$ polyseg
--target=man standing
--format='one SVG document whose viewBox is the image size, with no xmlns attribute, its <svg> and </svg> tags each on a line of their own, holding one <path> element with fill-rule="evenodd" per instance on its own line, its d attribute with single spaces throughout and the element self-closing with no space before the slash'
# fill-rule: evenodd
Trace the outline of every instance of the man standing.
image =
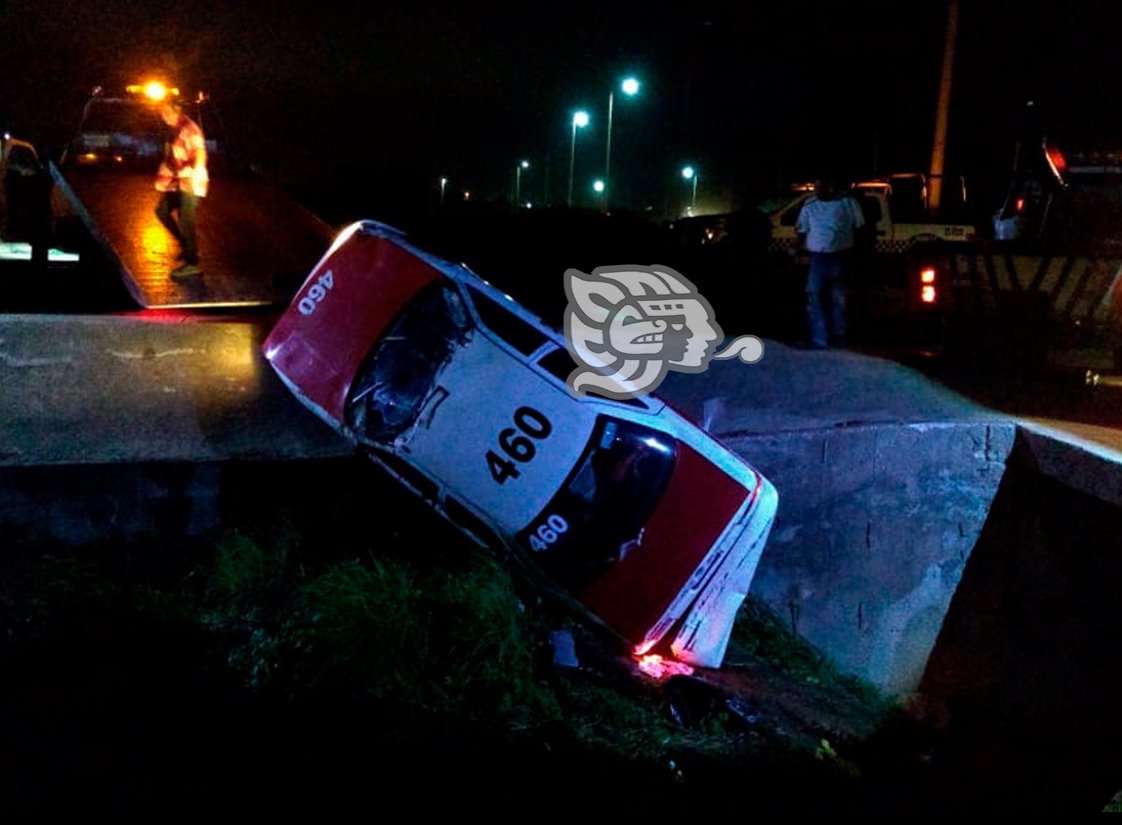
<svg viewBox="0 0 1122 825">
<path fill-rule="evenodd" d="M 833 179 L 816 181 L 816 194 L 807 200 L 799 214 L 796 225 L 799 246 L 809 252 L 810 263 L 806 289 L 808 330 L 812 347 L 818 349 L 845 345 L 847 285 L 857 233 L 865 224 L 862 210 L 856 200 Z"/>
<path fill-rule="evenodd" d="M 207 195 L 209 181 L 205 140 L 201 128 L 185 114 L 177 103 L 168 102 L 161 106 L 161 117 L 172 130 L 172 136 L 157 174 L 155 187 L 161 194 L 156 210 L 156 216 L 180 244 L 182 264 L 172 271 L 171 277 L 176 279 L 201 274 L 196 233 L 196 212 L 199 199 Z"/>
</svg>

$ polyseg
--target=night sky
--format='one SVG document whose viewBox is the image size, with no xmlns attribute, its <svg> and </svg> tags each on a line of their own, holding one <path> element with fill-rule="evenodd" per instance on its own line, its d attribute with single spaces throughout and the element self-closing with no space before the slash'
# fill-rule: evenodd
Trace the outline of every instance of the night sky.
<svg viewBox="0 0 1122 825">
<path fill-rule="evenodd" d="M 678 171 L 687 161 L 702 170 L 700 201 L 718 208 L 749 203 L 827 163 L 857 174 L 922 169 L 929 163 L 947 8 L 946 0 L 790 0 L 768 4 L 721 2 L 650 5 L 578 0 L 555 6 L 536 4 L 371 2 L 360 11 L 338 0 L 264 2 L 11 0 L 0 6 L 0 116 L 7 127 L 53 150 L 74 126 L 84 97 L 95 84 L 115 89 L 139 75 L 163 71 L 185 89 L 206 88 L 222 113 L 230 137 L 264 169 L 290 183 L 349 181 L 379 202 L 430 199 L 440 175 L 481 199 L 507 199 L 519 158 L 532 161 L 521 183 L 527 197 L 563 199 L 569 159 L 571 111 L 585 106 L 594 120 L 577 138 L 578 198 L 603 167 L 607 95 L 630 72 L 644 82 L 640 96 L 616 96 L 611 175 L 618 195 L 633 203 L 664 206 L 685 192 Z M 1030 98 L 1048 115 L 1054 130 L 1122 144 L 1117 2 L 1007 3 L 961 0 L 947 164 L 973 178 L 999 178 L 1009 170 L 1019 115 Z"/>
</svg>

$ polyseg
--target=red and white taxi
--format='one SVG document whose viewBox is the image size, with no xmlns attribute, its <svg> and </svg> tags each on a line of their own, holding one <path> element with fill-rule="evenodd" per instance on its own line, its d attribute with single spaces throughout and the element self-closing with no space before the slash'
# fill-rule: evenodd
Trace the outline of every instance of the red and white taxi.
<svg viewBox="0 0 1122 825">
<path fill-rule="evenodd" d="M 716 668 L 722 663 L 736 613 L 746 596 L 776 513 L 775 488 L 754 469 L 654 396 L 620 400 L 570 394 L 565 381 L 575 365 L 560 334 L 463 265 L 450 263 L 413 246 L 398 229 L 365 220 L 344 229 L 304 283 L 263 344 L 264 355 L 287 386 L 308 407 L 475 540 L 486 545 L 499 542 L 525 557 L 630 646 L 634 655 L 660 654 L 689 665 Z"/>
</svg>

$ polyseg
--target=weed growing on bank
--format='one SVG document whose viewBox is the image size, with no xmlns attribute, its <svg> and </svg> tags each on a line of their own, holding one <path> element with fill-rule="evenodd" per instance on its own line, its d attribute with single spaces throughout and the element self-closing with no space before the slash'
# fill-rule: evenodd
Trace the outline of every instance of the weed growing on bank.
<svg viewBox="0 0 1122 825">
<path fill-rule="evenodd" d="M 695 684 L 659 684 L 643 676 L 550 599 L 512 574 L 498 555 L 465 544 L 435 543 L 436 552 L 389 542 L 377 548 L 358 542 L 322 546 L 280 519 L 184 540 L 148 537 L 75 547 L 7 532 L 0 535 L 0 615 L 6 655 L 33 663 L 17 671 L 30 684 L 51 684 L 53 669 L 35 669 L 61 651 L 83 650 L 74 666 L 98 669 L 111 660 L 114 680 L 148 685 L 150 670 L 174 675 L 137 695 L 155 719 L 194 717 L 195 747 L 243 749 L 260 766 L 283 757 L 303 764 L 336 736 L 361 742 L 372 753 L 393 752 L 435 766 L 464 750 L 469 769 L 540 777 L 565 770 L 582 780 L 618 776 L 660 787 L 699 786 L 702 775 L 757 770 L 762 759 L 770 765 L 762 776 L 803 770 L 845 785 L 859 775 L 822 737 L 773 737 L 766 724 L 714 692 L 694 695 Z M 823 679 L 834 673 L 758 605 L 747 611 L 730 653 L 740 656 L 770 654 L 782 668 Z M 566 628 L 589 655 L 576 669 L 555 665 L 551 633 Z M 61 686 L 74 703 L 95 706 L 102 698 L 83 696 L 85 672 Z M 113 693 L 105 701 L 127 715 L 138 703 Z M 269 737 L 245 735 L 244 725 L 264 725 Z M 493 771 L 479 753 L 500 754 Z M 297 746 L 311 736 L 316 748 Z M 153 724 L 151 736 L 171 723 Z"/>
</svg>

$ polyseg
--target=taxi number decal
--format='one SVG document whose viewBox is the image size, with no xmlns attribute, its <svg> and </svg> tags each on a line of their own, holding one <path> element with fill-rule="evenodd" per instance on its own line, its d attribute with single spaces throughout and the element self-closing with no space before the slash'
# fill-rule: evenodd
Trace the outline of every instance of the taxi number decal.
<svg viewBox="0 0 1122 825">
<path fill-rule="evenodd" d="M 569 526 L 567 522 L 561 515 L 551 514 L 534 530 L 529 534 L 529 541 L 533 550 L 539 552 L 547 549 L 549 545 L 555 543 L 561 534 L 567 531 Z"/>
<path fill-rule="evenodd" d="M 297 306 L 300 313 L 306 316 L 311 315 L 326 296 L 328 291 L 333 287 L 333 270 L 326 270 L 308 290 L 307 294 L 300 301 Z"/>
<path fill-rule="evenodd" d="M 525 463 L 533 459 L 537 451 L 534 441 L 547 438 L 552 431 L 552 426 L 548 419 L 539 411 L 531 407 L 523 406 L 514 411 L 513 422 L 517 426 L 504 428 L 498 435 L 498 443 L 506 458 L 492 450 L 487 451 L 486 460 L 492 476 L 497 483 L 502 484 L 509 478 L 516 478 L 521 474 L 514 462 Z"/>
</svg>

